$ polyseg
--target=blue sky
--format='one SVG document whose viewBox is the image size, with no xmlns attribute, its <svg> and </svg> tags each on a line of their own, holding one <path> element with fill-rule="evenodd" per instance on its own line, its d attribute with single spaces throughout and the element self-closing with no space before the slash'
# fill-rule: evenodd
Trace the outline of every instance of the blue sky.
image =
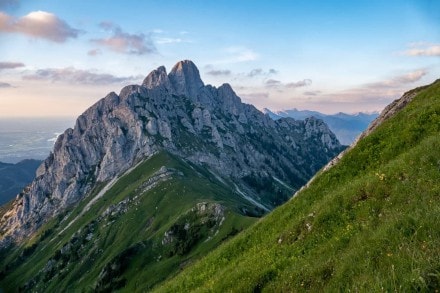
<svg viewBox="0 0 440 293">
<path fill-rule="evenodd" d="M 164 64 L 168 70 L 179 60 L 190 59 L 196 63 L 206 84 L 220 85 L 229 82 L 242 100 L 259 108 L 267 107 L 276 110 L 294 108 L 316 110 L 328 113 L 339 112 L 377 111 L 407 90 L 440 78 L 440 1 L 429 0 L 397 1 L 168 1 L 108 1 L 0 0 L 0 116 L 76 116 L 110 91 L 118 92 L 125 84 L 139 84 L 150 71 Z"/>
</svg>

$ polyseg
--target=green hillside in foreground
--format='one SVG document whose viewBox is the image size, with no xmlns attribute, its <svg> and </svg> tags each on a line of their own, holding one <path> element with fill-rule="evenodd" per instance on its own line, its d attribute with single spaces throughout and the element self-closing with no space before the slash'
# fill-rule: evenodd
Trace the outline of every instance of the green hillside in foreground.
<svg viewBox="0 0 440 293">
<path fill-rule="evenodd" d="M 261 292 L 367 292 L 394 291 L 398 292 L 439 291 L 440 285 L 440 81 L 419 90 L 417 96 L 401 111 L 385 122 L 348 152 L 336 166 L 318 175 L 310 186 L 288 202 L 271 213 L 256 224 L 187 269 L 170 281 L 157 288 L 157 292 Z"/>
<path fill-rule="evenodd" d="M 41 228 L 33 238 L 22 245 L 2 252 L 0 256 L 0 291 L 11 292 L 21 291 L 28 292 L 108 292 L 123 288 L 128 291 L 145 291 L 186 266 L 194 260 L 210 251 L 223 241 L 231 237 L 255 222 L 256 218 L 245 216 L 243 210 L 248 216 L 255 208 L 231 187 L 233 183 L 222 179 L 205 169 L 188 163 L 163 151 L 141 163 L 125 175 L 118 179 L 114 185 L 92 204 L 92 199 L 97 196 L 105 184 L 98 186 L 95 191 L 76 207 L 55 218 Z"/>
</svg>

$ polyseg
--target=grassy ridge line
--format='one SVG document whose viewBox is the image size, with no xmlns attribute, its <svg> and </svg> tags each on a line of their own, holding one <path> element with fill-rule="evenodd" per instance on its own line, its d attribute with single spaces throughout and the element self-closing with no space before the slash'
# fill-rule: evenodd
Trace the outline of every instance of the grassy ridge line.
<svg viewBox="0 0 440 293">
<path fill-rule="evenodd" d="M 345 155 L 339 163 L 327 172 L 320 174 L 313 183 L 298 196 L 276 210 L 253 227 L 218 249 L 171 281 L 156 289 L 160 292 L 214 292 L 235 291 L 239 292 L 282 291 L 375 291 L 387 290 L 408 291 L 431 291 L 440 288 L 440 233 L 438 226 L 440 219 L 440 81 L 427 88 L 423 88 L 408 106 L 380 126 Z"/>
<path fill-rule="evenodd" d="M 0 260 L 0 270 L 5 274 L 0 281 L 0 286 L 7 292 L 13 292 L 40 273 L 47 265 L 49 260 L 60 255 L 59 251 L 77 235 L 79 230 L 81 244 L 75 252 L 60 257 L 70 257 L 63 269 L 58 269 L 45 280 L 39 280 L 33 290 L 52 292 L 61 290 L 74 291 L 93 291 L 103 267 L 130 248 L 136 248 L 127 270 L 119 278 L 125 278 L 127 291 L 146 290 L 176 272 L 179 268 L 211 250 L 235 231 L 241 230 L 252 224 L 256 219 L 243 216 L 237 213 L 240 206 L 250 209 L 247 202 L 222 183 L 218 181 L 207 171 L 191 165 L 167 153 L 162 152 L 144 162 L 130 172 L 123 176 L 83 214 L 85 208 L 106 183 L 101 183 L 88 197 L 72 210 L 52 220 L 41 228 L 35 236 L 21 247 L 17 247 L 10 251 L 8 257 Z M 164 234 L 176 221 L 201 201 L 206 202 L 218 202 L 227 207 L 226 218 L 219 232 L 209 241 L 204 241 L 195 246 L 188 254 L 175 256 L 158 261 L 158 257 L 166 252 L 164 247 L 160 244 Z M 116 217 L 111 221 L 96 219 L 111 205 L 116 205 L 124 200 L 138 196 L 137 203 L 121 215 Z M 139 193 L 140 186 L 155 174 L 163 166 L 178 170 L 182 175 L 171 175 L 166 181 L 160 182 L 153 188 L 144 193 Z M 84 240 L 90 225 L 95 221 L 91 240 Z M 29 247 L 35 247 L 26 257 L 18 262 L 22 253 Z M 65 228 L 71 222 L 70 226 Z"/>
</svg>

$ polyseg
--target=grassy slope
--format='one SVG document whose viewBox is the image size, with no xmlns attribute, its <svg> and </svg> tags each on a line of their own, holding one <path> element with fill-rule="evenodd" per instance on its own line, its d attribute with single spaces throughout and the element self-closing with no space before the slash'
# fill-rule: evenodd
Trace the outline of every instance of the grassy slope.
<svg viewBox="0 0 440 293">
<path fill-rule="evenodd" d="M 135 289 L 142 290 L 148 288 L 177 271 L 180 266 L 211 250 L 230 235 L 249 226 L 255 219 L 242 216 L 237 212 L 237 207 L 245 207 L 251 209 L 243 199 L 217 180 L 209 172 L 188 164 L 166 153 L 161 153 L 143 163 L 131 172 L 119 179 L 117 183 L 83 215 L 76 220 L 70 227 L 60 234 L 63 228 L 80 214 L 86 204 L 103 186 L 98 187 L 91 196 L 74 209 L 44 225 L 30 241 L 0 257 L 0 270 L 3 274 L 0 285 L 6 292 L 14 291 L 31 279 L 39 275 L 35 289 L 42 291 L 56 291 L 60 290 L 91 291 L 94 287 L 102 268 L 130 248 L 134 246 L 126 260 L 130 263 L 119 279 L 125 279 L 125 287 L 131 291 Z M 204 242 L 204 238 L 187 253 L 165 257 L 166 250 L 160 243 L 166 230 L 200 201 L 218 202 L 227 207 L 224 221 L 217 234 L 211 240 Z M 163 166 L 179 170 L 183 176 L 172 176 L 170 180 L 160 183 L 154 188 L 141 195 L 137 204 L 131 204 L 128 211 L 109 220 L 108 218 L 97 221 L 97 217 L 103 213 L 111 204 L 116 204 L 127 198 L 132 198 L 140 193 L 136 189 Z M 71 242 L 75 237 L 79 240 L 71 253 L 62 255 L 58 254 L 58 265 L 64 257 L 69 260 L 62 266 L 55 269 L 52 275 L 48 273 L 38 275 L 47 264 L 66 243 Z M 84 239 L 91 230 L 93 235 L 90 241 Z M 26 247 L 28 256 L 20 259 Z M 161 260 L 157 260 L 160 254 Z"/>
<path fill-rule="evenodd" d="M 339 164 L 327 172 L 320 174 L 310 187 L 263 219 L 255 225 L 157 289 L 160 292 L 224 292 L 228 291 L 247 292 L 271 291 L 276 292 L 288 291 L 299 292 L 346 291 L 350 290 L 366 292 L 389 291 L 432 291 L 440 289 L 440 81 L 422 90 L 408 106 L 395 116 L 381 125 L 376 131 L 362 141 L 341 160 Z"/>
</svg>

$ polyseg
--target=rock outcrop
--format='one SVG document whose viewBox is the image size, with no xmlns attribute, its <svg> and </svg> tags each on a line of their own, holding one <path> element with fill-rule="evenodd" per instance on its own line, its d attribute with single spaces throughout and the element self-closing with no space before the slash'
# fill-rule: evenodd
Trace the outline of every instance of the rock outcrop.
<svg viewBox="0 0 440 293">
<path fill-rule="evenodd" d="M 251 105 L 243 104 L 230 85 L 225 84 L 217 88 L 203 84 L 196 66 L 189 60 L 177 63 L 168 75 L 164 67 L 160 67 L 149 74 L 141 85 L 131 85 L 123 88 L 119 94 L 112 92 L 92 106 L 79 116 L 73 129 L 67 129 L 58 139 L 51 154 L 38 169 L 36 179 L 16 199 L 11 210 L 4 214 L 0 222 L 0 242 L 4 244 L 12 241 L 16 241 L 31 234 L 46 221 L 85 198 L 98 182 L 107 182 L 122 174 L 131 167 L 160 150 L 165 150 L 195 164 L 205 167 L 217 175 L 233 182 L 248 196 L 270 208 L 288 199 L 292 192 L 275 187 L 274 178 L 295 190 L 305 184 L 312 175 L 343 149 L 325 123 L 320 120 L 312 118 L 301 121 L 285 118 L 274 121 Z"/>
</svg>

